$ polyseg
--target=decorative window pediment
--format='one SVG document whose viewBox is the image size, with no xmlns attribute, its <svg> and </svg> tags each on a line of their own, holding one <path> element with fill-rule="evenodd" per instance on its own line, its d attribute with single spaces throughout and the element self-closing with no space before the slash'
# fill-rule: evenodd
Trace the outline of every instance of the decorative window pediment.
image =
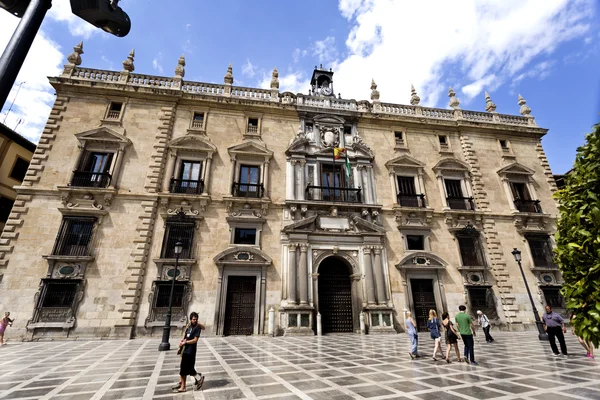
<svg viewBox="0 0 600 400">
<path fill-rule="evenodd" d="M 403 155 L 388 161 L 385 165 L 390 171 L 394 171 L 396 168 L 401 169 L 415 169 L 423 171 L 425 166 L 425 164 L 418 160 L 408 155 Z"/>
<path fill-rule="evenodd" d="M 444 158 L 437 163 L 433 168 L 434 172 L 438 174 L 442 174 L 448 171 L 459 171 L 468 172 L 470 169 L 467 163 L 457 159 L 453 158 Z"/>
<path fill-rule="evenodd" d="M 446 269 L 447 264 L 444 260 L 437 256 L 431 253 L 427 252 L 412 252 L 404 256 L 395 267 L 401 270 L 412 270 L 416 269 L 423 270 L 431 270 Z"/>
<path fill-rule="evenodd" d="M 226 249 L 213 258 L 214 262 L 219 266 L 234 266 L 249 267 L 253 266 L 258 267 L 265 267 L 271 265 L 272 259 L 265 253 L 259 249 L 254 247 L 237 246 Z"/>
<path fill-rule="evenodd" d="M 265 144 L 261 142 L 254 140 L 247 140 L 242 143 L 232 146 L 228 148 L 228 152 L 233 159 L 236 159 L 240 157 L 264 157 L 265 161 L 268 161 L 273 156 L 273 152 L 267 148 Z"/>
<path fill-rule="evenodd" d="M 203 152 L 208 153 L 211 157 L 212 154 L 217 152 L 217 147 L 208 139 L 200 135 L 193 134 L 189 134 L 173 140 L 169 143 L 169 148 L 177 151 L 182 150 L 182 151 Z"/>
<path fill-rule="evenodd" d="M 91 143 L 97 143 L 105 145 L 109 145 L 123 149 L 131 144 L 131 140 L 125 136 L 110 128 L 104 126 L 97 128 L 91 130 L 75 134 L 76 138 L 80 141 L 83 146 L 86 147 Z"/>
<path fill-rule="evenodd" d="M 515 162 L 498 170 L 497 172 L 499 176 L 503 177 L 507 177 L 511 175 L 518 175 L 524 177 L 529 177 L 535 174 L 534 170 L 523 165 L 519 163 Z"/>
<path fill-rule="evenodd" d="M 300 232 L 331 231 L 337 231 L 357 234 L 366 233 L 373 235 L 381 235 L 385 234 L 385 229 L 381 226 L 366 220 L 357 216 L 349 217 L 339 217 L 319 215 L 321 216 L 316 215 L 291 224 L 284 227 L 283 232 L 287 233 Z"/>
</svg>

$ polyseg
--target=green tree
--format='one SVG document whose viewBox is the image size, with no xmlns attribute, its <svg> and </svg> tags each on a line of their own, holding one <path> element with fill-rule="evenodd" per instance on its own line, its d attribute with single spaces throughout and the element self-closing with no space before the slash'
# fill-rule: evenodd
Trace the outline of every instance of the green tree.
<svg viewBox="0 0 600 400">
<path fill-rule="evenodd" d="M 554 195 L 559 202 L 560 215 L 556 237 L 557 245 L 555 252 L 557 261 L 565 282 L 562 292 L 567 301 L 567 306 L 576 316 L 573 323 L 577 335 L 592 342 L 597 348 L 600 342 L 600 174 L 600 124 L 596 124 L 593 132 L 586 135 L 586 144 L 578 148 L 573 170 L 565 179 L 565 187 Z"/>
</svg>

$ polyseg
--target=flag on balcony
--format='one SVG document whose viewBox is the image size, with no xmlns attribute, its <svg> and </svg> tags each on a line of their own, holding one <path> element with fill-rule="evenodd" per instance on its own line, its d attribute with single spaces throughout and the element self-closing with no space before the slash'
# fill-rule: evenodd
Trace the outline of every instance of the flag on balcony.
<svg viewBox="0 0 600 400">
<path fill-rule="evenodd" d="M 346 149 L 344 148 L 334 148 L 334 160 L 340 159 L 343 155 L 346 155 Z"/>
<path fill-rule="evenodd" d="M 345 157 L 345 169 L 347 180 L 348 182 L 350 179 L 351 169 L 351 165 L 349 160 L 347 152 L 344 151 Z"/>
</svg>

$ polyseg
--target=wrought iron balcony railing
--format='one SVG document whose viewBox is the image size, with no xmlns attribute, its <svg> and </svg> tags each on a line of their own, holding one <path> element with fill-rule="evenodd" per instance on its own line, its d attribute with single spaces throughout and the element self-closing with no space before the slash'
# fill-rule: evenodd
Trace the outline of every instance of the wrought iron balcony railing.
<svg viewBox="0 0 600 400">
<path fill-rule="evenodd" d="M 403 207 L 413 207 L 422 208 L 426 207 L 425 202 L 425 196 L 422 194 L 416 194 L 412 195 L 399 193 L 397 196 L 398 204 Z"/>
<path fill-rule="evenodd" d="M 170 183 L 170 187 L 169 189 L 170 193 L 198 194 L 203 194 L 204 184 L 203 180 L 190 180 L 176 179 L 172 178 Z"/>
<path fill-rule="evenodd" d="M 515 206 L 519 212 L 540 213 L 542 213 L 542 211 L 539 200 L 524 200 L 518 199 L 514 201 Z"/>
<path fill-rule="evenodd" d="M 473 199 L 472 197 L 447 197 L 447 201 L 448 205 L 451 209 L 462 210 L 475 210 Z"/>
<path fill-rule="evenodd" d="M 105 188 L 109 186 L 111 179 L 111 174 L 107 173 L 103 173 L 82 171 L 74 171 L 73 177 L 70 185 L 74 187 L 90 187 Z"/>
<path fill-rule="evenodd" d="M 361 188 L 344 188 L 321 186 L 316 186 L 310 185 L 306 187 L 306 199 L 309 200 L 351 203 L 362 203 Z"/>
<path fill-rule="evenodd" d="M 234 182 L 232 185 L 232 195 L 235 197 L 258 198 L 262 198 L 264 195 L 264 188 L 263 184 L 243 183 Z"/>
</svg>

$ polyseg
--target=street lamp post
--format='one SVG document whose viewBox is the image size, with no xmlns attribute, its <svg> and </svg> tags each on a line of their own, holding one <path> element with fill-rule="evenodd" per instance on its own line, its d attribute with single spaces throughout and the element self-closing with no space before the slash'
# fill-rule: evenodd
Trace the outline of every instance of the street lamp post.
<svg viewBox="0 0 600 400">
<path fill-rule="evenodd" d="M 179 241 L 174 245 L 175 261 L 175 266 L 172 281 L 169 299 L 169 304 L 164 327 L 161 344 L 159 346 L 159 351 L 165 351 L 170 350 L 170 344 L 169 342 L 171 325 L 172 309 L 172 305 L 174 290 L 175 282 L 177 277 L 178 267 L 178 261 L 183 248 L 183 243 Z"/>
<path fill-rule="evenodd" d="M 536 324 L 538 331 L 538 336 L 539 340 L 548 340 L 548 336 L 545 332 L 543 328 L 543 324 L 540 318 L 536 307 L 529 287 L 522 267 L 521 260 L 521 251 L 520 252 L 516 247 L 511 253 L 514 257 L 519 266 L 525 285 L 532 307 Z"/>
</svg>

